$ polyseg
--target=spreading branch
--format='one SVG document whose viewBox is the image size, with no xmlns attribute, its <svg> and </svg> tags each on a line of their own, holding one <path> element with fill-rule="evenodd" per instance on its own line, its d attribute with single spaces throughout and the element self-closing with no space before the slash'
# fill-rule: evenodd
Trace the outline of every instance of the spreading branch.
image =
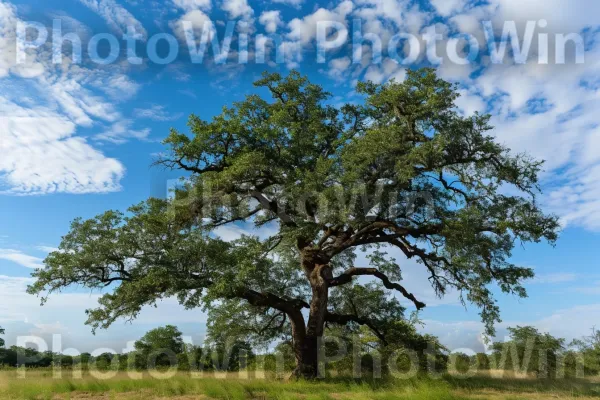
<svg viewBox="0 0 600 400">
<path fill-rule="evenodd" d="M 350 283 L 355 276 L 373 276 L 381 280 L 383 284 L 387 289 L 399 291 L 404 297 L 412 301 L 418 310 L 425 308 L 426 304 L 416 299 L 416 298 L 413 294 L 408 292 L 403 286 L 390 280 L 384 273 L 375 268 L 362 268 L 352 267 L 339 276 L 335 277 L 328 282 L 330 287 L 334 287 L 344 285 Z"/>
</svg>

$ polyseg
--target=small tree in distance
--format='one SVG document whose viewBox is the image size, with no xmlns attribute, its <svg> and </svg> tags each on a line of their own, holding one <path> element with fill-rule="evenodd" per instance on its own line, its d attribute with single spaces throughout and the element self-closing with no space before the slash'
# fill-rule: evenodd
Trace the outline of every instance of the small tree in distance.
<svg viewBox="0 0 600 400">
<path fill-rule="evenodd" d="M 143 367 L 150 367 L 173 366 L 177 363 L 177 355 L 184 353 L 185 347 L 181 331 L 176 327 L 171 325 L 166 326 L 153 329 L 149 331 L 140 339 L 133 344 L 136 351 L 142 359 L 144 363 Z M 152 365 L 147 365 L 150 360 Z"/>
<path fill-rule="evenodd" d="M 426 305 L 402 284 L 401 264 L 385 252 L 394 249 L 423 266 L 436 293 L 441 297 L 450 289 L 458 290 L 466 300 L 479 307 L 489 334 L 500 312 L 488 285 L 495 283 L 505 292 L 526 296 L 522 281 L 533 276 L 533 270 L 512 264 L 509 260 L 515 242 L 556 241 L 558 227 L 557 218 L 543 214 L 536 202 L 540 164 L 526 155 L 513 155 L 490 136 L 489 115 L 461 116 L 454 103 L 458 95 L 455 86 L 438 78 L 433 70 L 408 71 L 406 81 L 383 84 L 359 83 L 356 91 L 365 97 L 361 104 L 347 104 L 339 109 L 330 104 L 331 95 L 296 72 L 283 77 L 278 74 L 266 74 L 254 84 L 271 95 L 269 100 L 254 93 L 207 122 L 194 115 L 189 118 L 190 135 L 173 130 L 164 142 L 168 150 L 156 163 L 189 173 L 188 183 L 170 200 L 151 199 L 129 209 L 128 215 L 112 210 L 89 220 L 75 220 L 57 251 L 47 257 L 44 268 L 36 271 L 29 293 L 46 295 L 75 284 L 91 288 L 115 288 L 100 299 L 98 308 L 87 312 L 92 328 L 106 328 L 119 318 L 135 318 L 143 306 L 174 295 L 186 308 L 207 307 L 210 319 L 228 317 L 232 334 L 243 333 L 266 342 L 290 334 L 296 361 L 295 375 L 310 378 L 317 376 L 318 348 L 327 326 L 367 327 L 384 343 L 401 335 L 406 303 L 421 311 Z M 229 242 L 215 235 L 220 228 L 248 222 L 269 233 L 267 237 L 245 235 Z M 370 265 L 355 265 L 357 253 L 368 250 Z"/>
<path fill-rule="evenodd" d="M 492 343 L 493 357 L 495 365 L 501 369 L 522 373 L 532 373 L 536 374 L 540 377 L 555 377 L 560 368 L 561 357 L 565 350 L 565 339 L 561 338 L 556 338 L 548 333 L 540 333 L 536 328 L 529 326 L 517 326 L 508 328 L 510 335 L 511 341 Z"/>
</svg>

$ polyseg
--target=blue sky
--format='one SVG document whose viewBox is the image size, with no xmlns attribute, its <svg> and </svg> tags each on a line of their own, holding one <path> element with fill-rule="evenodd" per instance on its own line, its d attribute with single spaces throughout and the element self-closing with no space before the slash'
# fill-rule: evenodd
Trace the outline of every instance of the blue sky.
<svg viewBox="0 0 600 400">
<path fill-rule="evenodd" d="M 462 96 L 456 103 L 463 113 L 492 112 L 496 138 L 518 152 L 526 152 L 547 161 L 542 179 L 544 208 L 561 215 L 565 228 L 555 248 L 542 244 L 516 248 L 513 261 L 534 268 L 539 277 L 527 284 L 530 297 L 525 300 L 499 295 L 504 322 L 498 326 L 501 337 L 512 324 L 530 324 L 567 338 L 582 336 L 600 322 L 600 277 L 596 254 L 600 239 L 600 97 L 598 92 L 600 53 L 596 38 L 600 27 L 600 4 L 596 1 L 532 0 L 525 2 L 514 0 L 354 0 L 318 2 L 307 0 L 252 1 L 248 0 L 100 0 L 0 1 L 0 284 L 0 324 L 7 329 L 7 343 L 14 344 L 16 336 L 62 334 L 65 345 L 88 351 L 99 346 L 119 349 L 151 328 L 169 323 L 179 326 L 197 341 L 204 331 L 205 317 L 200 310 L 184 311 L 173 299 L 146 311 L 132 324 L 119 323 L 93 338 L 85 320 L 84 310 L 94 305 L 99 294 L 74 291 L 53 297 L 45 307 L 24 292 L 32 269 L 40 266 L 45 255 L 58 245 L 72 218 L 90 217 L 109 209 L 123 209 L 152 195 L 165 195 L 165 182 L 178 176 L 151 167 L 153 156 L 162 150 L 160 142 L 172 127 L 185 130 L 187 116 L 193 112 L 206 119 L 219 112 L 222 107 L 253 92 L 252 82 L 266 69 L 285 73 L 294 67 L 331 91 L 337 104 L 359 100 L 353 90 L 358 80 L 386 81 L 393 78 L 403 80 L 405 68 L 428 64 L 423 59 L 404 66 L 385 56 L 379 64 L 369 61 L 370 51 L 366 46 L 358 63 L 351 62 L 351 48 L 344 45 L 327 52 L 325 63 L 316 62 L 316 26 L 319 21 L 337 21 L 346 30 L 354 19 L 361 18 L 364 32 L 377 34 L 384 42 L 398 31 L 422 37 L 432 26 L 443 36 L 438 45 L 443 61 L 437 67 L 440 75 L 459 84 Z M 84 58 L 82 64 L 51 64 L 49 46 L 30 49 L 26 64 L 15 63 L 15 27 L 17 22 L 34 21 L 50 27 L 59 18 L 66 33 L 76 33 L 84 43 L 99 32 L 121 36 L 129 25 L 141 32 L 140 51 L 153 35 L 164 33 L 171 35 L 182 45 L 177 59 L 163 66 L 145 59 L 142 65 L 130 65 L 122 53 L 113 64 L 101 67 Z M 492 64 L 484 51 L 469 65 L 457 65 L 442 55 L 449 41 L 466 33 L 485 44 L 482 21 L 490 21 L 501 29 L 505 21 L 512 21 L 523 31 L 528 20 L 537 23 L 539 32 L 548 33 L 552 50 L 555 34 L 577 33 L 585 40 L 585 62 L 541 65 L 538 57 L 545 52 L 536 35 L 526 64 L 518 64 L 509 58 L 502 64 Z M 452 348 L 469 347 L 479 351 L 482 328 L 476 309 L 459 305 L 456 294 L 436 300 L 419 266 L 403 262 L 405 283 L 431 306 L 421 313 L 425 328 Z M 201 64 L 193 64 L 185 48 L 182 21 L 213 22 L 215 32 L 222 36 L 226 21 L 236 21 L 233 50 L 224 65 L 209 57 Z M 240 51 L 235 50 L 244 31 L 254 38 L 259 34 L 277 34 L 293 52 L 284 52 L 283 62 L 237 64 Z M 246 228 L 241 226 L 219 232 L 223 237 L 234 237 Z M 157 53 L 166 55 L 163 42 Z M 539 20 L 546 20 L 545 29 L 541 30 Z M 106 48 L 100 46 L 99 54 L 106 55 Z M 250 45 L 250 59 L 257 55 Z"/>
</svg>

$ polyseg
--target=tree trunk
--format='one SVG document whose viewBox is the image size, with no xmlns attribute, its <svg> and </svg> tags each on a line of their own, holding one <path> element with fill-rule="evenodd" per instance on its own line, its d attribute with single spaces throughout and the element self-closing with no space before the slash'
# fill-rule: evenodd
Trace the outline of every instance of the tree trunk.
<svg viewBox="0 0 600 400">
<path fill-rule="evenodd" d="M 301 343 L 297 343 L 294 339 L 294 349 L 296 357 L 296 367 L 293 373 L 294 378 L 311 380 L 318 377 L 318 340 L 314 337 L 305 337 Z"/>
<path fill-rule="evenodd" d="M 303 267 L 312 288 L 312 299 L 310 305 L 309 317 L 304 337 L 298 339 L 294 336 L 294 350 L 296 357 L 296 368 L 293 375 L 298 378 L 313 379 L 319 377 L 318 363 L 319 359 L 318 355 L 320 342 L 323 335 L 326 313 L 327 315 L 328 297 L 328 281 L 331 277 L 331 267 L 327 264 L 316 263 L 313 257 L 308 257 L 304 256 L 302 261 Z"/>
</svg>

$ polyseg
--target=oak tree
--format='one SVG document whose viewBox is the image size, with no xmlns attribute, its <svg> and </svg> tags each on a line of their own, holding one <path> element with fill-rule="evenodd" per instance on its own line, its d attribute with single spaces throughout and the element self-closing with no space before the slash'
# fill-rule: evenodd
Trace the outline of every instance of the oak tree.
<svg viewBox="0 0 600 400">
<path fill-rule="evenodd" d="M 394 249 L 422 266 L 439 297 L 451 290 L 459 291 L 463 300 L 478 307 L 490 333 L 500 314 L 490 286 L 495 282 L 503 292 L 526 296 L 522 281 L 533 276 L 533 271 L 509 261 L 515 243 L 557 240 L 558 218 L 544 214 L 537 202 L 540 163 L 525 154 L 514 154 L 492 137 L 489 115 L 464 115 L 456 108 L 457 87 L 437 77 L 434 70 L 409 71 L 404 82 L 359 83 L 356 90 L 362 101 L 336 106 L 330 94 L 295 71 L 286 76 L 265 73 L 255 84 L 259 90 L 209 120 L 191 115 L 188 134 L 173 129 L 164 142 L 167 148 L 156 164 L 185 172 L 187 179 L 170 199 L 151 199 L 124 212 L 110 211 L 91 219 L 74 221 L 59 250 L 46 257 L 45 268 L 37 270 L 30 293 L 47 295 L 75 284 L 91 288 L 110 288 L 99 300 L 99 308 L 87 311 L 92 328 L 104 328 L 121 318 L 134 318 L 144 306 L 175 295 L 186 308 L 206 307 L 211 323 L 269 342 L 288 333 L 292 338 L 298 376 L 313 377 L 317 374 L 318 347 L 327 326 L 367 327 L 384 343 L 398 334 L 407 304 L 419 311 L 427 306 L 402 281 L 402 262 L 388 255 Z M 224 230 L 250 224 L 261 230 L 225 241 Z M 368 253 L 369 265 L 355 265 L 358 253 Z"/>
</svg>

